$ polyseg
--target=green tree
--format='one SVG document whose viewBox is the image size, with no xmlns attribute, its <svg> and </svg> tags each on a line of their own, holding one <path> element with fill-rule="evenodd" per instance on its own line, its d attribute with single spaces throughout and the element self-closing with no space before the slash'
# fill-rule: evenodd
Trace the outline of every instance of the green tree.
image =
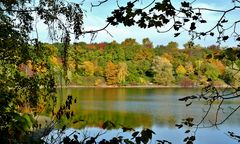
<svg viewBox="0 0 240 144">
<path fill-rule="evenodd" d="M 152 69 L 154 73 L 154 78 L 153 76 L 154 82 L 156 82 L 157 84 L 164 85 L 168 85 L 172 84 L 172 83 L 174 80 L 173 73 L 173 69 L 172 65 L 169 60 L 163 57 L 156 56 L 153 60 L 152 67 Z"/>
<path fill-rule="evenodd" d="M 208 78 L 212 80 L 218 80 L 220 75 L 220 72 L 216 65 L 214 65 L 210 63 L 204 63 L 202 68 L 203 68 L 204 73 L 206 76 Z"/>
</svg>

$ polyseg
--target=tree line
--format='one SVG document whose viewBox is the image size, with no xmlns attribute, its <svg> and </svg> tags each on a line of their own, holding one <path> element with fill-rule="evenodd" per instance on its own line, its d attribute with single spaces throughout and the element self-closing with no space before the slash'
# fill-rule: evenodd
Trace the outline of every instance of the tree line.
<svg viewBox="0 0 240 144">
<path fill-rule="evenodd" d="M 119 86 L 140 85 L 180 86 L 193 87 L 210 85 L 210 83 L 216 86 L 239 86 L 240 75 L 238 69 L 240 65 L 240 61 L 237 59 L 225 58 L 228 52 L 230 57 L 233 57 L 233 53 L 239 49 L 235 48 L 229 48 L 213 45 L 206 47 L 194 43 L 190 41 L 184 44 L 184 48 L 180 49 L 177 42 L 170 42 L 166 45 L 159 45 L 154 47 L 151 41 L 147 38 L 143 39 L 141 44 L 134 39 L 129 38 L 118 44 L 116 41 L 108 43 L 93 43 L 89 44 L 82 42 L 70 44 L 67 56 L 67 71 L 65 77 L 65 82 L 72 85 L 95 86 L 110 86 L 115 85 Z M 63 70 L 62 62 L 64 53 L 64 45 L 60 43 L 49 44 L 44 42 L 42 45 L 46 58 L 37 64 L 33 64 L 30 59 L 23 67 L 27 75 L 33 75 L 34 71 L 43 74 L 49 72 L 54 73 L 56 80 L 56 84 L 60 85 L 60 80 L 64 75 L 62 74 Z"/>
</svg>

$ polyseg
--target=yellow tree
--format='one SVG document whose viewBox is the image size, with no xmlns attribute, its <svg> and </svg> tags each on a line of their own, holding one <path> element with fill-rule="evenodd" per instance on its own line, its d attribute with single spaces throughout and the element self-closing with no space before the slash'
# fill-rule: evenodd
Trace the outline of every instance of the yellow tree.
<svg viewBox="0 0 240 144">
<path fill-rule="evenodd" d="M 90 61 L 84 61 L 82 65 L 82 66 L 84 70 L 84 74 L 87 76 L 93 76 L 95 71 L 95 67 L 93 63 Z"/>
<path fill-rule="evenodd" d="M 124 62 L 120 62 L 118 65 L 118 71 L 117 75 L 118 83 L 124 83 L 126 79 L 126 77 L 128 74 L 128 67 L 126 63 Z"/>
<path fill-rule="evenodd" d="M 106 81 L 108 85 L 113 85 L 118 83 L 118 69 L 117 65 L 116 65 L 110 61 L 111 62 L 108 62 L 106 66 L 105 73 Z"/>
<path fill-rule="evenodd" d="M 182 76 L 186 74 L 187 72 L 183 65 L 179 65 L 176 69 L 176 73 L 179 75 L 183 75 Z"/>
</svg>

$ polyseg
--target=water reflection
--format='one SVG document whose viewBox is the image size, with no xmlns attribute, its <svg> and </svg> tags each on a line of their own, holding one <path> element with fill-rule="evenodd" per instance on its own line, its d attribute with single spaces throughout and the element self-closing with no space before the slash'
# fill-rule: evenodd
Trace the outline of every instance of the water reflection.
<svg viewBox="0 0 240 144">
<path fill-rule="evenodd" d="M 186 107 L 185 103 L 177 101 L 179 98 L 199 92 L 199 89 L 166 88 L 68 88 L 63 90 L 63 101 L 67 99 L 67 95 L 72 95 L 77 101 L 77 103 L 72 105 L 72 109 L 75 114 L 72 119 L 65 119 L 64 123 L 69 127 L 79 129 L 96 129 L 100 130 L 102 124 L 108 119 L 118 125 L 122 125 L 136 128 L 140 128 L 144 127 L 151 128 L 158 134 L 156 135 L 170 140 L 179 142 L 178 138 L 173 139 L 174 135 L 178 136 L 182 139 L 184 136 L 184 131 L 178 130 L 175 128 L 175 124 L 181 122 L 182 119 L 188 117 L 194 117 L 195 121 L 199 121 L 203 116 L 203 111 L 209 106 L 201 102 L 196 102 L 189 107 Z M 235 128 L 239 126 L 240 114 L 236 112 L 222 127 L 222 129 L 227 131 Z M 224 113 L 220 116 L 223 120 L 231 109 L 228 107 L 233 107 L 240 104 L 239 100 L 232 102 L 225 103 Z M 204 132 L 198 137 L 202 137 L 207 134 L 214 132 L 214 137 L 218 137 L 225 133 L 217 134 L 220 133 L 213 129 L 204 130 Z M 211 110 L 208 120 L 215 120 L 215 112 Z M 228 140 L 227 135 L 220 143 Z M 79 122 L 73 124 L 74 120 Z M 83 120 L 85 121 L 78 121 Z"/>
</svg>

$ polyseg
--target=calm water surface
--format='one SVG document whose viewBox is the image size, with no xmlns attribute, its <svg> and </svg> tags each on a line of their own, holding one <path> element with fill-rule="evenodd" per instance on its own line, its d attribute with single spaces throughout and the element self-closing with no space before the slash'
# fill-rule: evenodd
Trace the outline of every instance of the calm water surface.
<svg viewBox="0 0 240 144">
<path fill-rule="evenodd" d="M 71 95 L 77 100 L 77 104 L 73 104 L 72 108 L 75 114 L 72 121 L 81 120 L 85 121 L 72 124 L 67 121 L 69 129 L 67 133 L 76 130 L 82 133 L 87 133 L 93 136 L 97 133 L 103 131 L 100 127 L 104 121 L 109 120 L 118 125 L 123 125 L 127 127 L 131 127 L 137 130 L 144 128 L 151 128 L 156 134 L 152 143 L 157 139 L 165 139 L 177 144 L 179 143 L 183 143 L 183 139 L 189 135 L 185 134 L 185 129 L 177 129 L 174 124 L 181 123 L 183 118 L 194 117 L 194 121 L 197 122 L 203 117 L 204 111 L 208 108 L 205 103 L 198 101 L 194 102 L 191 106 L 186 107 L 186 103 L 178 101 L 179 98 L 198 93 L 198 89 L 168 88 L 69 88 L 63 89 L 62 93 L 63 97 L 60 96 L 61 91 L 59 88 L 59 105 L 65 100 L 67 95 Z M 240 134 L 240 129 L 239 125 L 240 119 L 240 114 L 238 110 L 232 117 L 217 129 L 216 128 L 198 129 L 196 136 L 196 144 L 235 144 L 237 142 L 226 135 L 227 131 L 232 131 Z M 121 129 L 114 129 L 109 131 L 101 137 L 108 139 L 113 136 L 123 135 L 127 137 L 130 136 L 122 132 Z M 234 107 L 240 104 L 240 101 L 233 101 L 224 105 L 224 113 L 221 112 L 220 119 L 226 117 L 226 114 L 232 109 L 229 107 Z M 207 119 L 211 121 L 215 119 L 215 112 L 210 110 L 210 114 Z"/>
</svg>

